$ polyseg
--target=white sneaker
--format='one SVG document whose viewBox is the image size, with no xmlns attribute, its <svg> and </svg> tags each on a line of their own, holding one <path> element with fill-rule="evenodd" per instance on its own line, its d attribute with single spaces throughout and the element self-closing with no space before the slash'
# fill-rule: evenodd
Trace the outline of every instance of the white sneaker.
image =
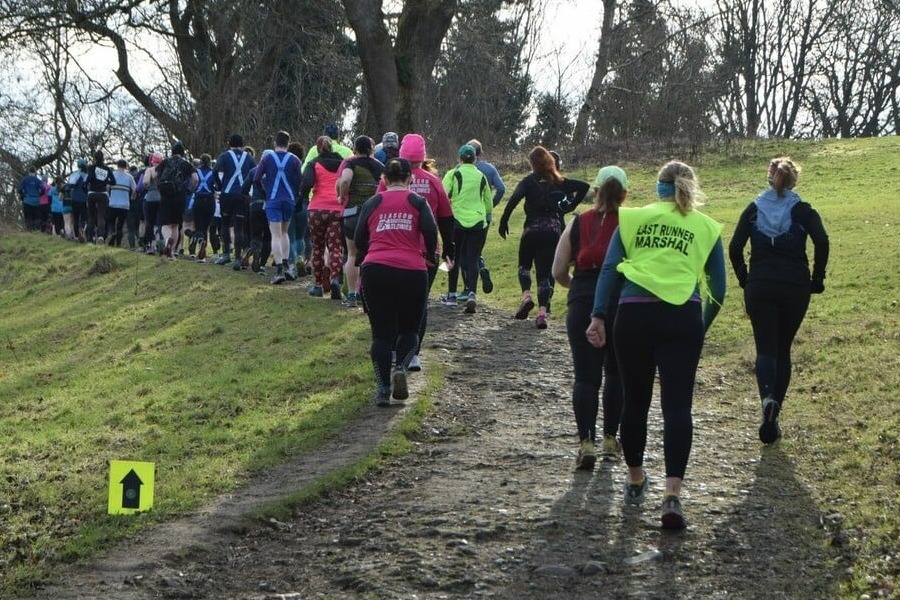
<svg viewBox="0 0 900 600">
<path fill-rule="evenodd" d="M 421 362 L 418 355 L 413 355 L 412 359 L 411 359 L 409 364 L 407 370 L 411 372 L 418 372 L 422 371 Z"/>
</svg>

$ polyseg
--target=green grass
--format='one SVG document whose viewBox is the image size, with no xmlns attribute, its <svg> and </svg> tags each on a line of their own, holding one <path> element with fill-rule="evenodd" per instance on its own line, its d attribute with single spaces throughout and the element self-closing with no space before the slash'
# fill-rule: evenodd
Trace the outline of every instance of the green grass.
<svg viewBox="0 0 900 600">
<path fill-rule="evenodd" d="M 7 234 L 0 237 L 0 587 L 0 597 L 51 574 L 55 562 L 78 560 L 145 525 L 184 513 L 246 480 L 251 474 L 318 446 L 368 400 L 371 389 L 367 323 L 330 303 L 268 286 L 261 279 L 219 268 L 160 261 L 122 251 L 69 244 L 33 234 Z M 851 141 L 739 143 L 694 164 L 709 199 L 704 211 L 724 223 L 726 244 L 742 209 L 763 187 L 768 159 L 788 153 L 803 165 L 797 192 L 820 211 L 831 238 L 831 257 L 825 295 L 815 296 L 795 345 L 795 370 L 784 418 L 788 434 L 781 446 L 822 512 L 840 511 L 854 553 L 853 574 L 841 591 L 846 599 L 882 590 L 898 594 L 900 543 L 900 310 L 900 215 L 891 183 L 900 175 L 900 137 Z M 724 394 L 755 404 L 752 337 L 738 286 L 730 273 L 729 294 L 709 337 L 702 367 L 729 374 Z M 107 464 L 113 458 L 156 462 L 157 484 L 154 511 L 137 517 L 106 516 Z M 429 368 L 427 390 L 399 431 L 372 455 L 268 510 L 275 515 L 402 452 L 442 380 Z M 510 239 L 500 241 L 494 226 L 484 253 L 492 269 L 496 292 L 478 299 L 512 312 L 519 301 L 515 259 L 524 214 L 520 205 L 512 218 Z M 638 206 L 654 199 L 656 165 L 625 165 L 631 184 L 628 203 Z M 559 324 L 565 311 L 564 290 L 558 289 L 552 310 Z M 595 168 L 574 170 L 568 175 L 592 181 Z M 440 276 L 433 293 L 444 292 L 446 279 Z M 520 177 L 505 175 L 511 190 Z"/>
</svg>

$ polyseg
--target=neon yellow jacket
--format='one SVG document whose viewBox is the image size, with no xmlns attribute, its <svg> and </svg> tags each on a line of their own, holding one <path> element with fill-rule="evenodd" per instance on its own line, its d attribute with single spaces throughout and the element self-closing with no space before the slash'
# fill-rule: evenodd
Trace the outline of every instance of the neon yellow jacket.
<svg viewBox="0 0 900 600">
<path fill-rule="evenodd" d="M 491 189 L 485 176 L 474 164 L 462 163 L 446 173 L 443 179 L 443 184 L 451 203 L 454 218 L 462 227 L 471 228 L 479 226 L 486 227 L 490 220 L 493 206 Z"/>
<path fill-rule="evenodd" d="M 704 274 L 704 267 L 711 251 L 720 237 L 723 226 L 704 214 L 693 210 L 682 216 L 673 202 L 655 202 L 639 208 L 619 208 L 619 231 L 626 257 L 617 268 L 626 278 L 644 288 L 666 302 L 676 305 L 682 304 L 690 298 Z"/>
</svg>

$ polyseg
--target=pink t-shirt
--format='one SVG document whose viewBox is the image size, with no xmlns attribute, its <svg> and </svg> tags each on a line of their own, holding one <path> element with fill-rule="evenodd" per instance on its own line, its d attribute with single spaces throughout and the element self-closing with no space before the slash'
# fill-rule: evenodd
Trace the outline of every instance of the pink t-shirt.
<svg viewBox="0 0 900 600">
<path fill-rule="evenodd" d="M 325 166 L 318 162 L 316 162 L 313 167 L 315 170 L 315 183 L 310 192 L 309 210 L 316 210 L 338 212 L 342 211 L 343 208 L 339 201 L 336 189 L 336 185 L 341 169 L 336 172 L 329 171 Z"/>
<path fill-rule="evenodd" d="M 410 191 L 424 197 L 428 203 L 436 220 L 445 217 L 453 217 L 450 201 L 440 178 L 419 167 L 412 169 L 412 176 L 409 187 Z M 386 190 L 386 183 L 382 178 L 377 189 L 378 194 Z"/>
<path fill-rule="evenodd" d="M 427 270 L 423 253 L 424 242 L 419 223 L 419 211 L 414 208 L 408 200 L 410 192 L 406 190 L 379 191 L 382 200 L 369 216 L 366 223 L 369 233 L 368 251 L 363 261 L 363 265 L 372 263 L 412 270 Z"/>
</svg>

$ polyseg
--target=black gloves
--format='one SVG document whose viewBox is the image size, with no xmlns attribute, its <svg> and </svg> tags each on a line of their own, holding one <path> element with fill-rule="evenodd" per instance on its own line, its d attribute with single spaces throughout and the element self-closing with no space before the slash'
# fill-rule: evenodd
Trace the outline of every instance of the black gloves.
<svg viewBox="0 0 900 600">
<path fill-rule="evenodd" d="M 820 294 L 824 292 L 824 281 L 821 279 L 812 279 L 810 287 L 811 293 L 816 294 Z"/>
<path fill-rule="evenodd" d="M 508 224 L 505 220 L 501 220 L 498 228 L 498 232 L 501 238 L 505 240 L 509 230 Z"/>
</svg>

